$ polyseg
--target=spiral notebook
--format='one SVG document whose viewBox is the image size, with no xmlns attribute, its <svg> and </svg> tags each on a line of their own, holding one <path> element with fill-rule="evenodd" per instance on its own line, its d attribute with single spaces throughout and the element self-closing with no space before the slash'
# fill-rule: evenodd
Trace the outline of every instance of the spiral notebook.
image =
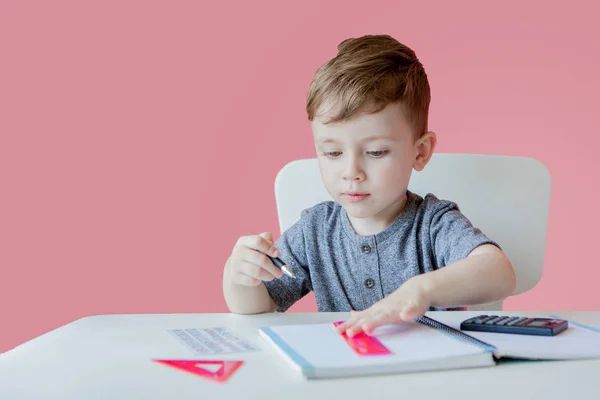
<svg viewBox="0 0 600 400">
<path fill-rule="evenodd" d="M 293 369 L 307 378 L 326 378 L 469 368 L 494 366 L 499 358 L 543 359 L 547 360 L 600 358 L 600 331 L 578 324 L 571 324 L 567 330 L 554 337 L 547 337 L 481 332 L 459 331 L 460 322 L 467 317 L 456 316 L 457 312 L 448 312 L 435 319 L 425 316 L 416 321 L 384 326 L 376 329 L 371 338 L 363 334 L 351 339 L 337 333 L 333 323 L 282 325 L 259 328 L 259 333 Z"/>
</svg>

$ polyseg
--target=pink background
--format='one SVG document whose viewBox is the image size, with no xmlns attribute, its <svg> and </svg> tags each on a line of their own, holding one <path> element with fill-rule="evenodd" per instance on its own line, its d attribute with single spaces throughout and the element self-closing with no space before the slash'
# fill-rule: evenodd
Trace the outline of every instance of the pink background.
<svg viewBox="0 0 600 400">
<path fill-rule="evenodd" d="M 487 2 L 305 1 L 200 2 L 194 1 L 21 2 L 4 0 L 0 4 L 0 352 L 83 316 L 108 313 L 187 313 L 227 311 L 221 290 L 222 268 L 238 235 L 269 231 L 279 236 L 273 191 L 275 173 L 290 160 L 314 156 L 310 129 L 304 110 L 306 90 L 316 68 L 335 54 L 337 43 L 349 36 L 387 32 L 415 49 L 427 69 L 432 87 L 431 126 L 439 135 L 439 152 L 466 152 L 531 156 L 543 162 L 552 173 L 553 183 L 545 272 L 537 288 L 505 301 L 506 309 L 599 309 L 600 268 L 597 264 L 599 215 L 596 197 L 600 167 L 597 127 L 600 59 L 598 10 L 592 2 L 505 1 L 492 7 Z M 294 307 L 295 311 L 316 310 L 312 295 Z"/>
</svg>

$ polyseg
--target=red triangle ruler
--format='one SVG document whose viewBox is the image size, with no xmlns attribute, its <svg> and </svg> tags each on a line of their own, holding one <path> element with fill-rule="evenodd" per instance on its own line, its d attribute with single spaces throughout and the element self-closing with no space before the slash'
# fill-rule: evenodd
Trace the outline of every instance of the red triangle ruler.
<svg viewBox="0 0 600 400">
<path fill-rule="evenodd" d="M 207 360 L 155 360 L 155 361 L 171 367 L 191 373 L 220 383 L 227 381 L 232 374 L 243 364 L 243 361 L 231 361 L 227 360 L 223 361 Z M 205 365 L 210 368 L 202 368 L 201 365 Z M 215 372 L 214 367 L 218 367 L 217 368 Z"/>
</svg>

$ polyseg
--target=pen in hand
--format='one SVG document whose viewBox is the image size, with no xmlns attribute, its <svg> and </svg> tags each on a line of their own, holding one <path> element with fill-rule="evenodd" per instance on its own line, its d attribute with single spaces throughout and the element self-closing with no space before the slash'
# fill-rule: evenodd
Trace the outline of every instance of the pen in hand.
<svg viewBox="0 0 600 400">
<path fill-rule="evenodd" d="M 278 257 L 272 257 L 267 255 L 275 265 L 281 269 L 283 273 L 287 275 L 292 278 L 296 279 L 296 277 L 292 270 Z"/>
</svg>

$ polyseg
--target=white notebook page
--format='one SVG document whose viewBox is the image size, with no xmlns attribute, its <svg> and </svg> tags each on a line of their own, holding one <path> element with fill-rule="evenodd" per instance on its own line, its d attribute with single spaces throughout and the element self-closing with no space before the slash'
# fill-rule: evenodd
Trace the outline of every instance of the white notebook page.
<svg viewBox="0 0 600 400">
<path fill-rule="evenodd" d="M 571 323 L 567 330 L 555 336 L 536 336 L 530 335 L 466 331 L 464 333 L 486 342 L 498 348 L 498 356 L 533 359 L 569 359 L 600 358 L 600 333 Z M 460 329 L 460 323 L 465 319 L 449 312 L 443 315 L 436 315 L 435 319 L 456 329 Z"/>
<path fill-rule="evenodd" d="M 314 367 L 321 368 L 337 368 L 388 364 L 409 363 L 419 361 L 485 353 L 486 351 L 474 345 L 462 342 L 443 333 L 418 323 L 413 322 L 387 326 L 376 330 L 375 334 L 382 344 L 392 351 L 392 355 L 378 355 L 372 356 L 358 355 L 349 345 L 342 336 L 336 333 L 332 324 L 310 324 L 287 326 L 273 326 L 269 328 L 309 363 Z"/>
</svg>

